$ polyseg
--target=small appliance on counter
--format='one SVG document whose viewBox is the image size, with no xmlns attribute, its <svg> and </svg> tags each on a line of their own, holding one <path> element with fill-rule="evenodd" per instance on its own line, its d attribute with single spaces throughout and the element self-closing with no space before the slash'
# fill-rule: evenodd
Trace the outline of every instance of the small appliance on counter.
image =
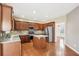
<svg viewBox="0 0 79 59">
<path fill-rule="evenodd" d="M 33 40 L 34 31 L 35 31 L 33 27 L 29 27 L 29 31 L 28 32 L 30 41 L 31 40 Z"/>
</svg>

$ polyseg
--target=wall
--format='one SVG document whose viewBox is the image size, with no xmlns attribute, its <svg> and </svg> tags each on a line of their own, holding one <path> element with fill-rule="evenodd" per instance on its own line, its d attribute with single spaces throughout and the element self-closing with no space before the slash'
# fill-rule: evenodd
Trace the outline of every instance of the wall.
<svg viewBox="0 0 79 59">
<path fill-rule="evenodd" d="M 54 19 L 53 20 L 57 23 L 61 23 L 66 22 L 66 15 L 58 17 Z"/>
<path fill-rule="evenodd" d="M 79 7 L 78 7 L 73 10 L 68 14 L 67 13 L 67 17 L 66 30 L 66 36 L 65 43 L 72 48 L 77 52 L 79 53 Z"/>
<path fill-rule="evenodd" d="M 55 43 L 60 35 L 61 37 L 60 32 L 60 31 L 59 28 L 60 30 L 59 26 L 59 24 L 60 26 L 63 22 L 65 26 L 66 21 L 66 16 L 61 16 L 52 20 L 56 21 L 55 22 Z M 62 35 L 65 36 L 65 32 L 64 34 Z M 64 26 L 64 29 L 66 28 Z M 66 31 L 64 30 L 64 32 Z"/>
</svg>

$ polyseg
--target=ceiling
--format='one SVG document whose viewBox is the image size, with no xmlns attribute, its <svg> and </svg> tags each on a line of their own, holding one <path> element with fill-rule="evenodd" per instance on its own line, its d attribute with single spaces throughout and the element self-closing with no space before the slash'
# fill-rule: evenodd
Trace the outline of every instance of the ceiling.
<svg viewBox="0 0 79 59">
<path fill-rule="evenodd" d="M 54 18 L 62 16 L 67 14 L 79 5 L 79 4 L 75 3 L 10 3 L 9 5 L 13 6 L 14 11 L 14 15 L 18 17 L 27 19 L 32 20 L 42 21 L 51 20 L 49 19 L 53 20 Z"/>
</svg>

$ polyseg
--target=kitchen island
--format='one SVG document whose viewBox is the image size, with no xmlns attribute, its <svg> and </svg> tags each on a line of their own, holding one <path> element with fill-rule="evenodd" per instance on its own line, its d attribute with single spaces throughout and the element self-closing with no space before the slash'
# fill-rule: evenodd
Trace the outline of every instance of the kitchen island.
<svg viewBox="0 0 79 59">
<path fill-rule="evenodd" d="M 47 45 L 47 39 L 45 39 L 49 36 L 47 35 L 33 35 L 34 37 L 33 42 L 33 46 L 37 49 L 46 49 Z"/>
</svg>

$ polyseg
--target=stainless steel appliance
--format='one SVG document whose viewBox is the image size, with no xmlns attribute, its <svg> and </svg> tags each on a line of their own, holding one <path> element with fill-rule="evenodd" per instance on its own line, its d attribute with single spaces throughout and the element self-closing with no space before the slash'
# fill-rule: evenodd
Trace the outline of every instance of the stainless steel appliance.
<svg viewBox="0 0 79 59">
<path fill-rule="evenodd" d="M 51 26 L 47 26 L 49 27 L 45 28 L 45 32 L 48 36 L 48 42 L 54 42 L 55 38 L 54 40 L 55 34 L 54 33 L 55 31 L 53 27 Z"/>
</svg>

